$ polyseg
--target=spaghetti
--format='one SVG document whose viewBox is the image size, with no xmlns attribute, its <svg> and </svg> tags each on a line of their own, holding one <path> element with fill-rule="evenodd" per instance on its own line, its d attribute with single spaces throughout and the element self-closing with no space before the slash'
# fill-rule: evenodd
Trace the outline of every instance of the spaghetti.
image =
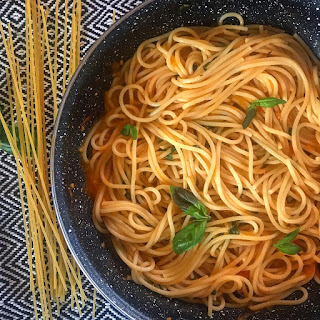
<svg viewBox="0 0 320 320">
<path fill-rule="evenodd" d="M 319 281 L 315 268 L 320 261 L 319 220 L 320 196 L 320 108 L 319 61 L 299 38 L 272 27 L 260 25 L 244 25 L 241 15 L 232 13 L 221 17 L 218 27 L 180 27 L 166 34 L 144 41 L 131 59 L 115 72 L 112 84 L 105 96 L 106 115 L 96 124 L 86 138 L 82 150 L 82 156 L 87 168 L 88 187 L 95 200 L 93 215 L 94 224 L 100 232 L 112 234 L 114 247 L 121 258 L 131 269 L 133 281 L 163 295 L 206 304 L 210 313 L 227 308 L 248 306 L 252 311 L 275 305 L 295 305 L 305 301 L 309 295 L 303 285 L 314 278 Z M 201 242 L 180 255 L 174 252 L 172 242 L 178 232 L 191 223 L 191 217 L 183 213 L 172 200 L 169 192 L 170 186 L 178 186 L 188 190 L 205 206 L 211 218 L 207 223 L 204 236 Z M 266 97 L 279 97 L 287 102 L 269 109 L 259 107 L 248 128 L 244 129 L 242 123 L 251 102 Z M 303 249 L 297 254 L 286 254 L 273 245 L 300 226 L 300 231 L 293 243 Z M 228 16 L 239 19 L 239 25 L 222 24 Z M 301 292 L 299 299 L 293 300 L 287 297 L 296 290 Z M 136 128 L 137 140 L 134 134 L 132 128 Z"/>
</svg>

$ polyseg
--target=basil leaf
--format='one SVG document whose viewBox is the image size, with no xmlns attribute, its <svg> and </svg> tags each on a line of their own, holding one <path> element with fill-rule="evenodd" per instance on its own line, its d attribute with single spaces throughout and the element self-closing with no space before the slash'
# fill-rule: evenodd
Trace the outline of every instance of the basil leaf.
<svg viewBox="0 0 320 320">
<path fill-rule="evenodd" d="M 129 136 L 131 130 L 131 126 L 130 124 L 126 124 L 122 129 L 120 133 L 124 136 Z"/>
<path fill-rule="evenodd" d="M 292 135 L 292 128 L 288 128 L 288 133 L 291 137 Z"/>
<path fill-rule="evenodd" d="M 126 198 L 131 201 L 132 200 L 131 196 L 131 192 L 128 190 L 126 190 L 125 195 Z"/>
<path fill-rule="evenodd" d="M 249 125 L 254 117 L 255 117 L 257 110 L 257 108 L 255 107 L 251 107 L 249 106 L 247 110 L 247 112 L 242 125 L 244 130 L 245 129 L 249 126 Z"/>
<path fill-rule="evenodd" d="M 193 222 L 182 229 L 176 234 L 173 240 L 173 249 L 175 253 L 179 255 L 192 248 L 196 245 L 202 240 L 205 233 L 207 220 L 202 220 L 204 221 L 197 221 Z"/>
<path fill-rule="evenodd" d="M 240 234 L 240 232 L 237 225 L 236 221 L 233 221 L 232 223 L 232 227 L 228 229 L 229 234 Z"/>
<path fill-rule="evenodd" d="M 0 149 L 12 155 L 13 155 L 13 151 L 12 150 L 8 139 L 4 129 L 2 125 L 0 123 Z M 16 123 L 14 124 L 14 128 L 16 135 L 16 141 L 18 149 L 21 151 L 20 141 L 19 139 L 18 124 Z M 9 127 L 11 134 L 13 134 L 12 130 L 12 126 L 9 126 Z"/>
<path fill-rule="evenodd" d="M 209 217 L 207 213 L 206 207 L 201 203 L 203 202 L 198 201 L 195 205 L 195 206 L 200 212 L 203 217 L 204 218 L 208 218 L 206 217 L 210 218 Z"/>
<path fill-rule="evenodd" d="M 203 204 L 202 204 L 199 200 L 197 205 L 192 205 L 187 208 L 187 210 L 183 211 L 184 214 L 189 215 L 193 217 L 197 220 L 199 220 L 201 221 L 205 219 L 210 219 L 210 218 L 207 214 L 206 209 Z"/>
<path fill-rule="evenodd" d="M 129 125 L 131 124 L 126 124 L 122 129 L 120 133 L 124 136 L 129 136 L 129 135 L 131 136 L 133 140 L 137 140 L 138 135 L 138 131 L 136 127 L 134 126 Z"/>
<path fill-rule="evenodd" d="M 131 126 L 130 130 L 130 134 L 133 140 L 137 140 L 138 134 L 137 128 L 135 126 Z"/>
<path fill-rule="evenodd" d="M 282 252 L 289 255 L 293 255 L 299 253 L 302 249 L 302 248 L 292 242 L 297 236 L 298 235 L 300 231 L 300 227 L 297 228 L 297 229 L 293 231 L 288 234 L 282 239 L 277 242 L 277 243 L 273 245 L 280 250 Z"/>
<path fill-rule="evenodd" d="M 192 68 L 194 73 L 197 69 L 197 65 L 195 64 L 193 64 L 193 67 Z"/>
<path fill-rule="evenodd" d="M 297 229 L 293 231 L 288 234 L 282 239 L 277 242 L 275 246 L 281 246 L 288 243 L 292 242 L 297 236 L 299 233 L 301 228 L 299 226 Z"/>
<path fill-rule="evenodd" d="M 213 61 L 211 61 L 207 63 L 203 66 L 204 71 L 207 71 L 209 64 Z"/>
<path fill-rule="evenodd" d="M 288 255 L 294 255 L 299 253 L 302 249 L 302 248 L 297 245 L 293 243 L 287 243 L 279 246 L 280 245 L 275 245 L 280 251 Z"/>
<path fill-rule="evenodd" d="M 249 106 L 249 108 L 252 107 L 256 107 L 260 106 L 264 108 L 268 108 L 273 107 L 279 104 L 283 104 L 287 102 L 285 100 L 272 97 L 267 97 L 265 98 L 259 99 L 252 102 L 251 103 Z"/>
<path fill-rule="evenodd" d="M 171 147 L 171 151 L 166 157 L 165 155 L 165 159 L 172 161 L 173 161 L 173 158 L 172 153 L 176 150 L 175 146 L 173 146 Z"/>
<path fill-rule="evenodd" d="M 255 116 L 257 111 L 257 107 L 260 106 L 264 108 L 268 108 L 273 107 L 279 104 L 283 104 L 287 102 L 285 100 L 272 97 L 267 97 L 265 98 L 259 99 L 252 102 L 250 104 L 247 110 L 247 112 L 245 118 L 243 122 L 243 128 L 246 129 L 249 125 L 252 120 Z"/>
<path fill-rule="evenodd" d="M 183 212 L 187 210 L 191 205 L 196 205 L 198 201 L 198 200 L 194 195 L 193 193 L 187 190 L 180 187 L 175 187 L 171 186 L 170 189 L 171 196 L 175 204 L 178 205 Z"/>
</svg>

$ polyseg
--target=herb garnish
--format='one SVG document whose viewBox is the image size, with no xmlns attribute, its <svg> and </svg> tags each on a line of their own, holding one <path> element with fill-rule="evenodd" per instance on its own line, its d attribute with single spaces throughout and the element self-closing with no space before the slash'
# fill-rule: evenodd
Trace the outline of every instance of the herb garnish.
<svg viewBox="0 0 320 320">
<path fill-rule="evenodd" d="M 228 229 L 229 234 L 240 234 L 240 232 L 238 228 L 237 223 L 238 222 L 234 221 L 232 223 L 232 227 Z"/>
<path fill-rule="evenodd" d="M 277 243 L 273 245 L 280 250 L 282 252 L 288 255 L 294 255 L 299 253 L 302 249 L 301 247 L 291 242 L 297 237 L 300 231 L 300 227 L 297 228 L 297 229 L 293 231 L 288 234 L 282 239 L 277 242 Z"/>
<path fill-rule="evenodd" d="M 207 71 L 207 69 L 209 65 L 212 61 L 211 61 L 207 63 L 203 66 L 204 71 Z"/>
<path fill-rule="evenodd" d="M 288 133 L 291 137 L 292 135 L 292 128 L 288 128 Z"/>
<path fill-rule="evenodd" d="M 210 217 L 207 213 L 205 206 L 189 191 L 180 187 L 174 187 L 170 186 L 170 193 L 174 203 L 180 207 L 184 214 L 189 215 L 193 217 L 193 221 L 188 225 L 179 231 L 175 236 L 173 240 L 173 248 L 176 254 L 180 254 L 192 248 L 199 243 L 202 239 L 205 233 L 207 222 Z"/>
<path fill-rule="evenodd" d="M 6 134 L 4 129 L 2 125 L 0 123 L 0 149 L 10 154 L 13 154 L 13 152 Z M 12 136 L 13 134 L 13 129 L 15 130 L 16 136 L 16 141 L 18 149 L 20 150 L 20 143 L 18 129 L 18 125 L 16 122 L 13 127 L 11 126 L 9 126 Z"/>
<path fill-rule="evenodd" d="M 125 195 L 126 198 L 131 201 L 132 200 L 131 196 L 131 192 L 128 190 L 126 190 Z"/>
<path fill-rule="evenodd" d="M 171 151 L 167 156 L 163 157 L 168 160 L 173 161 L 173 156 L 172 155 L 175 150 L 176 150 L 175 146 L 173 146 L 171 147 Z"/>
<path fill-rule="evenodd" d="M 136 127 L 129 124 L 127 124 L 122 128 L 121 133 L 124 136 L 129 136 L 129 135 L 131 136 L 133 140 L 137 140 L 138 132 Z"/>
<path fill-rule="evenodd" d="M 173 248 L 176 254 L 181 254 L 197 245 L 202 239 L 205 233 L 207 221 L 205 220 L 201 220 L 203 221 L 195 221 L 185 227 L 178 232 L 175 236 L 173 240 Z"/>
<path fill-rule="evenodd" d="M 194 63 L 192 68 L 194 72 L 197 70 L 197 65 L 195 64 Z"/>
<path fill-rule="evenodd" d="M 257 107 L 260 106 L 264 108 L 270 108 L 275 106 L 279 104 L 283 104 L 287 102 L 284 100 L 272 97 L 266 97 L 268 98 L 264 98 L 256 100 L 250 103 L 249 108 L 248 106 L 247 112 L 245 118 L 243 122 L 243 128 L 246 129 L 249 125 L 252 120 L 255 116 L 257 111 Z"/>
</svg>

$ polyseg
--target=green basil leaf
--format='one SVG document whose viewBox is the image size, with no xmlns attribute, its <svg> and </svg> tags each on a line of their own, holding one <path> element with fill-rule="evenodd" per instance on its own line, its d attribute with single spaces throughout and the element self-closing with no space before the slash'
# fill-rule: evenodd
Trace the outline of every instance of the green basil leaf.
<svg viewBox="0 0 320 320">
<path fill-rule="evenodd" d="M 206 207 L 201 203 L 203 202 L 198 201 L 195 205 L 201 214 L 203 218 L 205 218 L 209 217 L 207 213 Z"/>
<path fill-rule="evenodd" d="M 205 207 L 199 200 L 198 203 L 196 205 L 192 205 L 187 208 L 187 210 L 183 211 L 184 214 L 189 215 L 193 217 L 197 220 L 199 220 L 201 221 L 205 219 L 210 219 L 210 218 L 207 214 L 207 212 Z"/>
<path fill-rule="evenodd" d="M 198 199 L 195 197 L 193 193 L 187 190 L 180 187 L 170 187 L 170 190 L 171 196 L 175 204 L 178 205 L 183 212 L 187 210 L 191 205 L 195 205 L 198 203 Z"/>
<path fill-rule="evenodd" d="M 13 151 L 12 150 L 8 139 L 4 129 L 2 125 L 0 123 L 0 149 L 8 153 L 13 155 Z M 16 123 L 14 124 L 14 128 L 16 135 L 16 140 L 18 149 L 21 151 L 20 141 L 19 139 L 18 124 Z M 13 134 L 12 130 L 12 126 L 9 126 L 9 127 L 11 134 Z"/>
<path fill-rule="evenodd" d="M 172 153 L 169 153 L 168 155 L 163 158 L 167 160 L 173 161 L 173 158 Z"/>
<path fill-rule="evenodd" d="M 129 136 L 129 135 L 131 131 L 131 125 L 129 124 L 127 124 L 122 128 L 121 133 L 123 136 Z"/>
<path fill-rule="evenodd" d="M 268 108 L 273 107 L 279 104 L 283 104 L 287 102 L 285 100 L 272 97 L 267 97 L 265 98 L 259 99 L 252 102 L 251 103 L 249 106 L 249 108 L 252 107 L 256 107 L 260 106 L 264 108 Z"/>
<path fill-rule="evenodd" d="M 175 146 L 173 146 L 171 147 L 171 151 L 166 157 L 165 155 L 165 159 L 172 161 L 173 161 L 173 158 L 172 153 L 176 150 Z"/>
<path fill-rule="evenodd" d="M 229 234 L 240 234 L 240 232 L 237 225 L 236 221 L 233 221 L 232 223 L 232 227 L 228 229 Z"/>
<path fill-rule="evenodd" d="M 286 245 L 284 244 L 290 243 L 296 238 L 299 233 L 301 228 L 299 226 L 297 229 L 293 231 L 288 234 L 282 239 L 278 241 L 278 242 L 274 245 L 278 247 L 279 246 Z"/>
<path fill-rule="evenodd" d="M 203 216 L 202 215 L 199 211 L 197 207 L 193 205 L 189 206 L 185 211 L 183 211 L 184 214 L 189 215 L 193 217 L 197 220 L 203 220 Z"/>
<path fill-rule="evenodd" d="M 260 106 L 264 108 L 270 108 L 275 106 L 279 104 L 283 104 L 287 102 L 285 100 L 272 97 L 267 97 L 265 98 L 259 99 L 252 102 L 250 104 L 247 110 L 247 112 L 245 118 L 243 122 L 243 128 L 246 129 L 249 125 L 252 120 L 255 116 L 257 111 L 257 107 Z"/>
<path fill-rule="evenodd" d="M 197 65 L 195 64 L 193 64 L 193 67 L 192 68 L 194 73 L 197 69 Z"/>
<path fill-rule="evenodd" d="M 246 129 L 248 127 L 252 120 L 255 116 L 257 111 L 257 107 L 251 107 L 249 106 L 247 110 L 246 115 L 243 122 L 242 127 L 243 125 L 243 129 Z"/>
<path fill-rule="evenodd" d="M 193 145 L 193 147 L 201 149 L 201 147 L 197 145 Z"/>
<path fill-rule="evenodd" d="M 302 248 L 297 245 L 293 243 L 287 243 L 285 244 L 279 245 L 275 245 L 280 251 L 288 255 L 294 255 L 299 253 L 302 249 Z"/>
<path fill-rule="evenodd" d="M 213 61 L 211 61 L 207 63 L 203 66 L 204 71 L 207 71 L 209 64 Z"/>
<path fill-rule="evenodd" d="M 131 126 L 130 129 L 130 134 L 133 140 L 137 140 L 138 134 L 137 128 L 135 126 Z"/>
<path fill-rule="evenodd" d="M 0 141 L 0 149 L 12 155 L 13 155 L 13 152 L 9 143 L 8 141 L 8 143 Z"/>
<path fill-rule="evenodd" d="M 181 254 L 197 245 L 203 238 L 203 237 L 205 233 L 207 221 L 203 220 L 204 221 L 197 221 L 193 222 L 182 229 L 176 234 L 173 240 L 173 249 L 177 255 Z"/>
<path fill-rule="evenodd" d="M 288 128 L 288 133 L 291 137 L 292 135 L 292 128 Z"/>
<path fill-rule="evenodd" d="M 125 195 L 126 198 L 131 201 L 132 200 L 131 196 L 131 192 L 128 190 L 126 190 Z"/>
<path fill-rule="evenodd" d="M 178 188 L 174 186 L 170 186 L 170 193 L 172 200 L 173 198 L 173 196 L 175 192 L 175 189 Z"/>
</svg>

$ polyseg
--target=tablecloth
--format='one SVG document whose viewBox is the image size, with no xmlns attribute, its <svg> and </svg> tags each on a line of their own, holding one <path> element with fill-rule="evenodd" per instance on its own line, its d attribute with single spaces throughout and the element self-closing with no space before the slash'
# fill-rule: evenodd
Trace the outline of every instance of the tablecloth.
<svg viewBox="0 0 320 320">
<path fill-rule="evenodd" d="M 29 273 L 23 223 L 20 202 L 19 190 L 15 164 L 13 157 L 0 150 L 0 320 L 15 320 L 34 319 L 32 296 L 29 287 Z M 115 9 L 117 20 L 142 2 L 135 0 L 82 0 L 82 56 L 94 42 L 112 23 L 113 13 Z M 24 16 L 24 0 L 0 0 L 0 19 L 3 24 L 11 23 L 17 47 L 16 53 L 18 57 L 23 57 L 25 50 L 23 45 L 25 25 Z M 64 303 L 59 315 L 53 304 L 54 319 L 92 319 L 93 293 L 94 287 L 83 276 L 83 287 L 88 298 L 86 305 L 82 311 L 81 317 L 77 310 L 71 310 L 70 299 Z M 95 319 L 126 320 L 124 316 L 97 293 Z M 8 105 L 8 98 L 6 89 L 5 68 L 8 67 L 3 44 L 0 39 L 0 106 L 5 109 Z M 54 12 L 55 0 L 42 1 L 43 5 Z M 63 33 L 59 34 L 59 45 L 63 45 Z M 49 130 L 52 130 L 52 119 L 47 119 Z M 61 10 L 64 10 L 64 1 L 60 0 Z M 62 64 L 62 57 L 58 58 L 58 65 Z M 49 16 L 48 24 L 53 23 Z M 72 2 L 68 1 L 70 7 Z"/>
</svg>

